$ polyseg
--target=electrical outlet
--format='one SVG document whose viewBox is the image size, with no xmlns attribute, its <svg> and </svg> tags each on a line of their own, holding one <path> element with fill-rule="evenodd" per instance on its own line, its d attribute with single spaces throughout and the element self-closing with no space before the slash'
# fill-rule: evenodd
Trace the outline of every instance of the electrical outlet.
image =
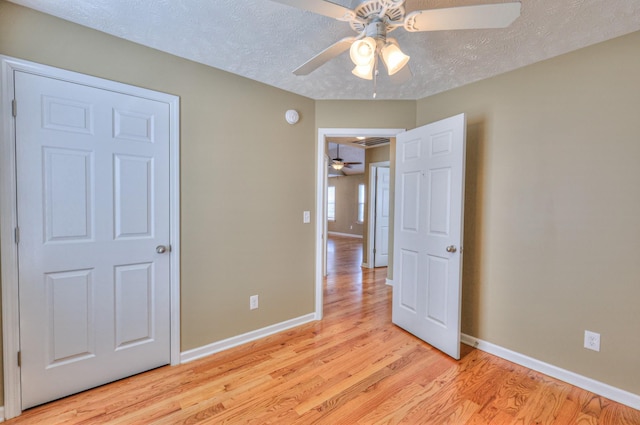
<svg viewBox="0 0 640 425">
<path fill-rule="evenodd" d="M 585 330 L 584 339 L 584 348 L 586 348 L 595 351 L 600 351 L 600 334 L 591 331 Z"/>
<path fill-rule="evenodd" d="M 252 295 L 254 296 L 250 296 L 250 310 L 253 310 L 258 308 L 259 306 L 259 299 L 258 295 Z"/>
</svg>

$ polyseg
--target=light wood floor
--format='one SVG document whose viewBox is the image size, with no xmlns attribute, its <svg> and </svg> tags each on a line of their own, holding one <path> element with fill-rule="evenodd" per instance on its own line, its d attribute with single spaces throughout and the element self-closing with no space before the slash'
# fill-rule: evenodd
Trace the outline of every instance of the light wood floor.
<svg viewBox="0 0 640 425">
<path fill-rule="evenodd" d="M 361 270 L 361 239 L 333 238 L 329 244 L 330 275 L 326 282 L 324 320 L 304 326 L 200 360 L 176 367 L 165 367 L 29 410 L 20 417 L 5 423 L 82 424 L 108 423 L 119 424 L 331 424 L 377 424 L 528 425 L 533 424 L 640 425 L 640 412 L 466 346 L 462 361 L 453 360 L 390 323 L 390 288 L 385 285 L 386 269 Z"/>
</svg>

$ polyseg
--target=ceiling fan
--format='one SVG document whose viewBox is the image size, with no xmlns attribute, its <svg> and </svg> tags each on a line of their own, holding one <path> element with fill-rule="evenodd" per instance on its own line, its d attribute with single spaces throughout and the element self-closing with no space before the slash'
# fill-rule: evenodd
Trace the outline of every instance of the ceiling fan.
<svg viewBox="0 0 640 425">
<path fill-rule="evenodd" d="M 350 165 L 355 165 L 362 164 L 362 162 L 347 162 L 340 158 L 339 149 L 340 144 L 336 144 L 336 150 L 337 148 L 336 157 L 332 159 L 330 164 L 328 165 L 332 168 L 339 171 L 343 169 L 344 168 L 349 168 L 352 166 Z"/>
<path fill-rule="evenodd" d="M 295 7 L 342 21 L 348 22 L 357 35 L 341 39 L 318 54 L 292 72 L 296 75 L 307 75 L 335 57 L 349 49 L 351 58 L 355 66 L 352 73 L 358 77 L 370 80 L 377 76 L 378 63 L 379 57 L 387 69 L 388 74 L 392 75 L 404 68 L 411 58 L 402 52 L 396 40 L 386 37 L 388 33 L 400 27 L 410 32 L 470 29 L 504 28 L 510 25 L 520 14 L 521 2 L 499 3 L 414 11 L 406 15 L 404 6 L 405 0 L 354 0 L 355 7 L 351 9 L 326 0 L 271 0 L 280 3 Z"/>
</svg>

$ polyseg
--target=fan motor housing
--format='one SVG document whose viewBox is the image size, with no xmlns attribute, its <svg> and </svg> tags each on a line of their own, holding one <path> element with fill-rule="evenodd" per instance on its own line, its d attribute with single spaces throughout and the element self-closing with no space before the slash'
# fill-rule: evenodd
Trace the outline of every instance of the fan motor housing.
<svg viewBox="0 0 640 425">
<path fill-rule="evenodd" d="M 366 22 L 363 23 L 357 20 L 351 20 L 350 25 L 354 31 L 360 33 L 366 30 L 371 22 L 377 19 L 385 24 L 385 34 L 397 28 L 397 24 L 403 21 L 405 13 L 404 5 L 404 0 L 364 0 L 355 7 L 355 13 L 357 17 Z M 384 16 L 381 18 L 380 13 L 385 10 Z"/>
<path fill-rule="evenodd" d="M 365 33 L 367 37 L 371 37 L 375 40 L 377 45 L 381 48 L 380 43 L 384 44 L 386 41 L 386 33 L 387 31 L 385 23 L 377 19 L 367 25 L 365 31 L 367 32 Z"/>
</svg>

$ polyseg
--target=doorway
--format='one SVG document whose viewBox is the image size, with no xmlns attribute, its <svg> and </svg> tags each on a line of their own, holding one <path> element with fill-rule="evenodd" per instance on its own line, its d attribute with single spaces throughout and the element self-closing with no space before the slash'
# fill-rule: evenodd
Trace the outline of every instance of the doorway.
<svg viewBox="0 0 640 425">
<path fill-rule="evenodd" d="M 315 319 L 320 320 L 323 315 L 323 280 L 326 263 L 327 230 L 326 229 L 327 216 L 326 205 L 326 190 L 328 177 L 327 173 L 326 156 L 326 144 L 328 138 L 337 137 L 382 137 L 391 138 L 406 130 L 403 129 L 348 128 L 347 128 L 322 128 L 318 130 L 318 135 L 316 147 L 317 170 L 316 183 L 316 265 L 315 288 Z"/>
</svg>

